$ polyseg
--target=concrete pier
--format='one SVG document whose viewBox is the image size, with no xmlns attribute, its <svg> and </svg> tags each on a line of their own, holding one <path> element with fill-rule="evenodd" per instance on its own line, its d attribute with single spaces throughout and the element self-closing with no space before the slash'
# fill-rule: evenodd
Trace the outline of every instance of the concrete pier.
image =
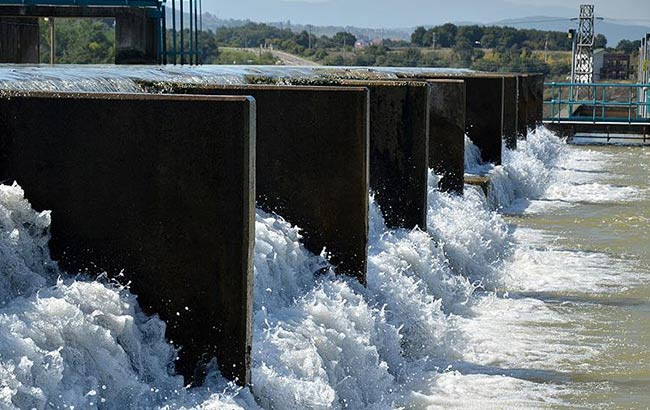
<svg viewBox="0 0 650 410">
<path fill-rule="evenodd" d="M 503 105 L 503 79 L 499 77 L 468 77 L 464 79 L 466 86 L 466 132 L 469 137 L 480 150 L 483 161 L 493 163 L 497 165 L 501 164 L 502 156 Z"/>
<path fill-rule="evenodd" d="M 524 138 L 527 136 L 529 125 L 529 118 L 528 113 L 530 102 L 529 104 L 530 96 L 529 75 L 525 74 L 518 75 L 518 99 L 517 122 L 517 134 L 518 138 Z"/>
<path fill-rule="evenodd" d="M 251 95 L 257 100 L 257 205 L 270 212 L 275 212 L 301 228 L 305 247 L 317 255 L 325 248 L 338 272 L 358 278 L 361 283 L 366 282 L 368 219 L 369 166 L 369 116 L 368 89 L 358 87 L 312 87 L 249 85 L 240 86 L 168 84 L 158 91 L 188 94 Z"/>
<path fill-rule="evenodd" d="M 543 107 L 544 79 L 544 75 L 540 74 L 530 74 L 528 77 L 528 88 L 529 92 L 528 107 L 528 127 L 533 129 L 542 123 L 543 117 Z"/>
<path fill-rule="evenodd" d="M 451 79 L 464 80 L 466 87 L 466 122 L 465 129 L 468 136 L 481 151 L 483 161 L 491 162 L 497 165 L 501 163 L 502 138 L 504 126 L 503 120 L 504 116 L 504 80 L 503 75 L 488 73 L 470 72 L 453 73 L 422 72 L 412 73 L 406 72 L 396 72 L 399 77 L 424 80 L 439 79 Z"/>
<path fill-rule="evenodd" d="M 462 195 L 464 186 L 464 148 L 466 95 L 465 81 L 461 80 L 428 80 L 429 85 L 432 89 L 432 98 L 430 116 L 429 145 L 429 167 L 442 177 L 439 183 L 439 189 L 446 192 L 453 192 Z"/>
<path fill-rule="evenodd" d="M 39 31 L 38 18 L 5 16 L 0 15 L 0 63 L 39 63 L 39 45 L 40 35 Z"/>
<path fill-rule="evenodd" d="M 186 376 L 186 382 L 201 381 L 205 364 L 216 356 L 223 375 L 242 384 L 250 382 L 252 283 L 252 254 L 254 241 L 255 153 L 255 103 L 250 97 L 234 97 L 43 93 L 0 94 L 0 180 L 19 181 L 35 210 L 53 210 L 50 247 L 54 259 L 69 273 L 85 272 L 92 276 L 105 272 L 115 278 L 123 271 L 142 308 L 149 314 L 158 314 L 167 323 L 166 338 L 181 348 L 175 370 Z"/>
<path fill-rule="evenodd" d="M 518 108 L 519 104 L 518 99 L 518 76 L 513 74 L 503 74 L 503 88 L 504 92 L 503 97 L 503 138 L 507 148 L 511 149 L 515 149 L 517 145 L 518 121 Z"/>
<path fill-rule="evenodd" d="M 370 188 L 374 193 L 388 227 L 412 229 L 416 227 L 426 231 L 428 174 L 429 158 L 429 125 L 431 90 L 428 84 L 420 82 L 404 82 L 345 80 L 340 85 L 367 87 L 370 92 Z"/>
<path fill-rule="evenodd" d="M 563 122 L 559 123 L 550 121 L 545 123 L 546 127 L 563 137 L 574 138 L 577 134 L 587 138 L 591 135 L 596 135 L 604 144 L 611 141 L 608 139 L 614 140 L 624 138 L 627 134 L 632 139 L 636 139 L 645 142 L 650 140 L 650 125 L 641 123 L 637 124 L 599 122 L 595 123 L 575 121 L 576 122 Z"/>
<path fill-rule="evenodd" d="M 272 84 L 276 82 L 290 83 L 295 86 L 315 86 L 364 87 L 369 90 L 370 141 L 369 146 L 370 187 L 381 210 L 388 227 L 412 229 L 416 227 L 425 230 L 426 226 L 429 153 L 429 125 L 431 90 L 427 83 L 420 81 L 400 81 L 347 79 L 335 76 L 324 76 L 317 78 L 287 78 L 279 79 L 258 78 L 257 81 Z"/>
<path fill-rule="evenodd" d="M 157 20 L 148 17 L 146 9 L 132 9 L 127 12 L 123 12 L 116 14 L 115 21 L 115 43 L 116 47 L 115 54 L 115 64 L 158 64 L 158 48 L 157 27 L 156 29 Z"/>
</svg>

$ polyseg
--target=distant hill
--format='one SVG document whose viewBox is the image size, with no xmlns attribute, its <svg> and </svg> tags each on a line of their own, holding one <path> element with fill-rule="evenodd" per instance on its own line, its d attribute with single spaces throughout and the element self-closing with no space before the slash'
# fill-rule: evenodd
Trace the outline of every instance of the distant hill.
<svg viewBox="0 0 650 410">
<path fill-rule="evenodd" d="M 204 12 L 201 17 L 202 17 L 203 30 L 210 30 L 214 31 L 219 27 L 239 27 L 251 22 L 250 20 L 232 19 L 222 19 L 208 12 Z M 171 8 L 167 7 L 166 8 L 167 29 L 171 29 L 172 25 L 172 13 Z M 188 12 L 184 10 L 184 24 L 186 29 L 188 26 L 190 17 Z M 180 12 L 177 5 L 176 16 L 177 31 L 179 28 Z"/>
<path fill-rule="evenodd" d="M 370 40 L 380 38 L 398 40 L 410 40 L 410 36 L 414 29 L 408 28 L 394 28 L 390 29 L 374 28 L 368 28 L 349 26 L 312 26 L 300 24 L 291 24 L 289 27 L 295 32 L 307 31 L 311 30 L 314 35 L 320 36 L 325 35 L 331 37 L 337 33 L 346 31 L 352 34 L 359 39 Z M 276 27 L 287 27 L 287 23 L 280 23 L 274 22 L 269 24 Z"/>
<path fill-rule="evenodd" d="M 576 27 L 577 23 L 567 18 L 544 16 L 532 16 L 523 18 L 501 20 L 486 24 L 465 21 L 461 22 L 455 22 L 456 25 L 482 25 L 511 26 L 517 28 L 522 28 L 565 32 L 570 28 Z M 359 38 L 363 39 L 388 38 L 398 40 L 410 40 L 410 36 L 415 28 L 369 28 L 350 26 L 316 26 L 311 26 L 312 33 L 319 36 L 323 35 L 332 36 L 338 32 L 347 31 Z M 609 46 L 615 47 L 621 39 L 635 40 L 640 39 L 646 32 L 650 32 L 650 25 L 631 24 L 614 20 L 596 21 L 596 33 L 602 33 L 607 37 Z M 233 19 L 226 19 L 220 18 L 210 13 L 203 13 L 203 28 L 215 31 L 219 27 L 238 27 L 251 22 L 251 20 Z M 288 22 L 267 22 L 270 26 L 289 28 L 296 33 L 304 30 L 309 30 L 310 26 Z M 167 7 L 167 16 L 169 22 L 171 18 L 171 10 Z M 189 16 L 185 15 L 185 20 L 189 23 Z M 170 21 L 167 27 L 171 27 Z M 179 14 L 177 9 L 177 19 Z"/>
<path fill-rule="evenodd" d="M 648 32 L 650 32 L 650 24 L 645 25 L 633 24 L 608 19 L 603 21 L 595 21 L 595 28 L 596 34 L 602 33 L 608 40 L 608 46 L 615 47 L 621 39 L 634 40 L 640 39 Z M 518 19 L 507 19 L 494 22 L 486 25 L 505 26 L 511 26 L 517 28 L 522 28 L 535 29 L 549 31 L 559 31 L 566 32 L 569 28 L 573 28 L 577 27 L 577 22 L 556 17 L 542 16 L 534 16 Z"/>
<path fill-rule="evenodd" d="M 311 26 L 312 34 L 319 36 L 326 35 L 331 37 L 339 32 L 347 31 L 354 35 L 358 38 L 370 40 L 377 38 L 384 38 L 398 40 L 409 40 L 413 29 L 409 28 L 385 29 L 354 27 L 334 26 Z M 231 19 L 223 19 L 209 13 L 203 13 L 203 28 L 215 31 L 220 27 L 239 27 L 251 22 L 251 20 Z M 310 31 L 310 25 L 301 24 L 295 24 L 288 21 L 284 22 L 266 22 L 268 25 L 280 28 L 290 28 L 293 32 Z M 168 7 L 167 12 L 167 18 L 171 20 L 171 11 Z M 177 11 L 177 18 L 181 14 Z M 187 14 L 185 19 L 190 19 Z"/>
</svg>

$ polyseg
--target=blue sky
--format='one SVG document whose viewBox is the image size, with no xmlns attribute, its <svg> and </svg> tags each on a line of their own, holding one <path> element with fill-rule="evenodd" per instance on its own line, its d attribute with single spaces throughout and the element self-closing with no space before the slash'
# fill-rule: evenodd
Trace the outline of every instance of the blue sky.
<svg viewBox="0 0 650 410">
<path fill-rule="evenodd" d="M 568 17 L 577 15 L 579 6 L 584 0 L 399 0 L 203 0 L 203 9 L 224 18 L 246 18 L 256 21 L 282 21 L 290 20 L 297 23 L 324 25 L 351 25 L 369 27 L 411 27 L 422 24 L 437 24 L 450 21 L 457 22 L 474 22 L 487 23 L 505 19 L 532 16 L 549 16 Z M 596 14 L 612 19 L 622 19 L 650 25 L 650 0 L 590 0 L 596 7 Z"/>
</svg>

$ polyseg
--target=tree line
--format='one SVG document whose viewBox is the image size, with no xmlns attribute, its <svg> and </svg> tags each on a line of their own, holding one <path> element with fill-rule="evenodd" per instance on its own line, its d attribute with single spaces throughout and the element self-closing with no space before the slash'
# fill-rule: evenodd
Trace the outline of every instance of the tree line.
<svg viewBox="0 0 650 410">
<path fill-rule="evenodd" d="M 451 48 L 461 45 L 468 44 L 475 47 L 495 49 L 526 48 L 534 50 L 571 51 L 572 41 L 565 32 L 536 30 L 532 29 L 520 29 L 504 26 L 486 26 L 476 25 L 458 26 L 454 24 L 448 23 L 427 29 L 423 26 L 417 27 L 411 36 L 411 43 L 416 46 L 423 47 L 444 47 Z M 598 34 L 595 39 L 595 48 L 603 48 L 607 47 L 607 40 L 604 35 Z"/>
<path fill-rule="evenodd" d="M 264 47 L 277 49 L 308 58 L 325 65 L 392 66 L 462 67 L 490 71 L 504 71 L 541 72 L 551 76 L 564 76 L 570 72 L 570 57 L 566 52 L 571 50 L 571 42 L 566 33 L 560 32 L 477 25 L 459 26 L 449 23 L 429 28 L 417 27 L 413 32 L 409 41 L 383 39 L 356 49 L 357 36 L 344 31 L 329 36 L 312 34 L 306 30 L 298 32 L 261 23 L 250 22 L 238 27 L 220 27 L 215 31 L 207 30 L 199 33 L 199 51 L 204 64 L 272 64 L 276 61 L 270 53 L 251 53 L 241 49 Z M 115 49 L 115 28 L 113 19 L 56 19 L 57 63 L 110 63 L 114 61 Z M 41 61 L 49 62 L 49 32 L 47 23 L 41 22 Z M 640 41 L 621 40 L 615 50 L 632 54 L 638 52 Z M 598 34 L 596 47 L 605 47 L 608 39 Z M 170 29 L 166 35 L 168 52 L 172 50 L 172 34 Z M 185 49 L 189 49 L 189 31 L 184 37 Z M 549 58 L 538 50 L 547 50 Z"/>
</svg>

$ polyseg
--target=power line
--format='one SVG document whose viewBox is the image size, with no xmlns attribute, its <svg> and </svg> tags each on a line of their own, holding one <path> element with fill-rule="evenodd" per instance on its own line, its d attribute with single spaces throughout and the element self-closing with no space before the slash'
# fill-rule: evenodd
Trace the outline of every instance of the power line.
<svg viewBox="0 0 650 410">
<path fill-rule="evenodd" d="M 490 25 L 499 25 L 506 26 L 510 25 L 531 24 L 537 23 L 556 22 L 566 22 L 571 20 L 571 18 L 564 18 L 560 19 L 556 19 L 538 20 L 532 20 L 524 21 L 526 20 L 518 21 L 509 21 L 501 23 L 493 23 Z"/>
</svg>

